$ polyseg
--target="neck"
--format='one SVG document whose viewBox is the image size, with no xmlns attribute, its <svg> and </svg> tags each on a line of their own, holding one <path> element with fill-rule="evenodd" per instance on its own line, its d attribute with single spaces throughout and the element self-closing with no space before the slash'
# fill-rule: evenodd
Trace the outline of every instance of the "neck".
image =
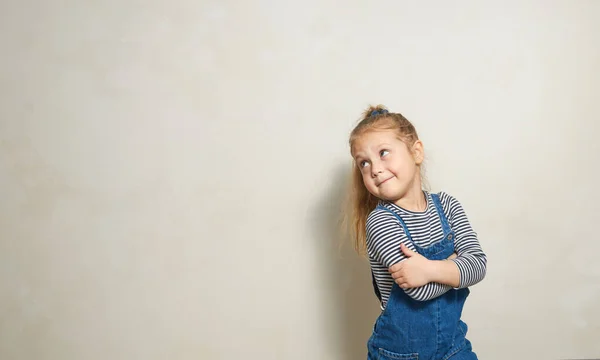
<svg viewBox="0 0 600 360">
<path fill-rule="evenodd" d="M 421 212 L 426 210 L 427 206 L 427 202 L 425 196 L 419 182 L 418 186 L 414 186 L 401 198 L 395 201 L 394 203 L 399 206 L 407 210 L 417 212 Z"/>
</svg>

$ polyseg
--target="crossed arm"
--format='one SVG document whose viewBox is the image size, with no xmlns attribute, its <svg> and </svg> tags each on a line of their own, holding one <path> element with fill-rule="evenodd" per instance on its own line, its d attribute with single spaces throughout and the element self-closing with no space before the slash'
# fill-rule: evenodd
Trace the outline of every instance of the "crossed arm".
<svg viewBox="0 0 600 360">
<path fill-rule="evenodd" d="M 460 272 L 458 267 L 453 261 L 449 261 L 457 258 L 457 254 L 453 253 L 447 260 L 430 260 L 411 250 L 407 246 L 402 243 L 401 250 L 404 254 L 406 259 L 389 267 L 389 271 L 392 277 L 399 287 L 406 290 L 408 289 L 421 287 L 429 283 L 438 283 L 446 286 L 444 292 L 452 288 L 458 288 L 460 285 Z"/>
<path fill-rule="evenodd" d="M 411 297 L 416 300 L 423 301 L 435 298 L 454 288 L 465 288 L 476 284 L 485 277 L 487 261 L 486 256 L 482 250 L 477 238 L 477 234 L 472 229 L 461 205 L 453 198 L 448 195 L 450 203 L 448 218 L 451 226 L 455 232 L 455 253 L 446 260 L 429 260 L 416 252 L 400 227 L 395 227 L 398 231 L 389 232 L 390 227 L 385 227 L 386 231 L 379 231 L 375 228 L 367 229 L 368 240 L 371 253 L 385 265 L 396 283 Z M 389 251 L 390 246 L 401 249 L 397 251 Z M 389 221 L 395 221 L 391 217 Z"/>
</svg>

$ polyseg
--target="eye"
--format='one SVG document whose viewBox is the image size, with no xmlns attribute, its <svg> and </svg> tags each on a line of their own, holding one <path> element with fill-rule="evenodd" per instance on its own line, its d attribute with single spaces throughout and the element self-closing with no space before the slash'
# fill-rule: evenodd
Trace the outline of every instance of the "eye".
<svg viewBox="0 0 600 360">
<path fill-rule="evenodd" d="M 368 161 L 362 160 L 364 161 L 360 161 L 359 163 L 359 167 L 362 168 L 366 167 L 369 164 Z"/>
<path fill-rule="evenodd" d="M 389 155 L 389 151 L 384 149 L 385 150 L 381 150 L 380 152 L 380 156 L 383 157 L 387 155 L 388 153 Z"/>
</svg>

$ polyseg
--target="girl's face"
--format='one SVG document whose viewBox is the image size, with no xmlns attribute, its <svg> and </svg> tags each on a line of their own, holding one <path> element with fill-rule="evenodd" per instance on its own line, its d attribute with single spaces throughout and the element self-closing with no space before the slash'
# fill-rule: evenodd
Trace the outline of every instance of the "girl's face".
<svg viewBox="0 0 600 360">
<path fill-rule="evenodd" d="M 405 143 L 399 139 L 393 130 L 373 130 L 360 135 L 355 141 L 352 148 L 353 156 L 358 167 L 361 172 L 364 185 L 371 194 L 381 199 L 395 202 L 402 198 L 411 190 L 421 191 L 420 170 L 419 166 L 423 159 L 423 147 L 421 141 L 417 140 L 410 151 Z"/>
</svg>

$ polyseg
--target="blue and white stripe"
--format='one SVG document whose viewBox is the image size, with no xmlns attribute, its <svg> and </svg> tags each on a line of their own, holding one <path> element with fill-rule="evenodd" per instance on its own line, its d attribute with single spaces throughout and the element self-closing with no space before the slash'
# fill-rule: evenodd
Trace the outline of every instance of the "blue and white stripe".
<svg viewBox="0 0 600 360">
<path fill-rule="evenodd" d="M 387 211 L 375 208 L 370 214 L 366 222 L 367 244 L 367 250 L 374 276 L 382 298 L 382 309 L 386 304 L 394 282 L 387 268 L 407 258 L 400 249 L 400 243 L 404 243 L 409 248 L 414 251 L 414 247 L 405 234 L 397 218 Z M 466 288 L 479 282 L 485 277 L 486 271 L 487 259 L 479 243 L 476 232 L 472 228 L 460 203 L 452 196 L 444 192 L 439 193 L 443 209 L 451 227 L 455 233 L 455 251 L 459 257 L 453 260 L 457 264 L 460 274 L 460 284 L 458 288 Z M 425 192 L 427 199 L 427 209 L 423 212 L 413 212 L 402 208 L 390 202 L 382 201 L 380 203 L 400 216 L 406 224 L 414 242 L 419 246 L 426 247 L 443 238 L 443 232 L 441 223 L 430 194 Z M 435 283 L 430 283 L 422 287 L 407 289 L 406 293 L 416 300 L 423 301 L 435 298 L 450 290 L 451 286 Z"/>
</svg>

